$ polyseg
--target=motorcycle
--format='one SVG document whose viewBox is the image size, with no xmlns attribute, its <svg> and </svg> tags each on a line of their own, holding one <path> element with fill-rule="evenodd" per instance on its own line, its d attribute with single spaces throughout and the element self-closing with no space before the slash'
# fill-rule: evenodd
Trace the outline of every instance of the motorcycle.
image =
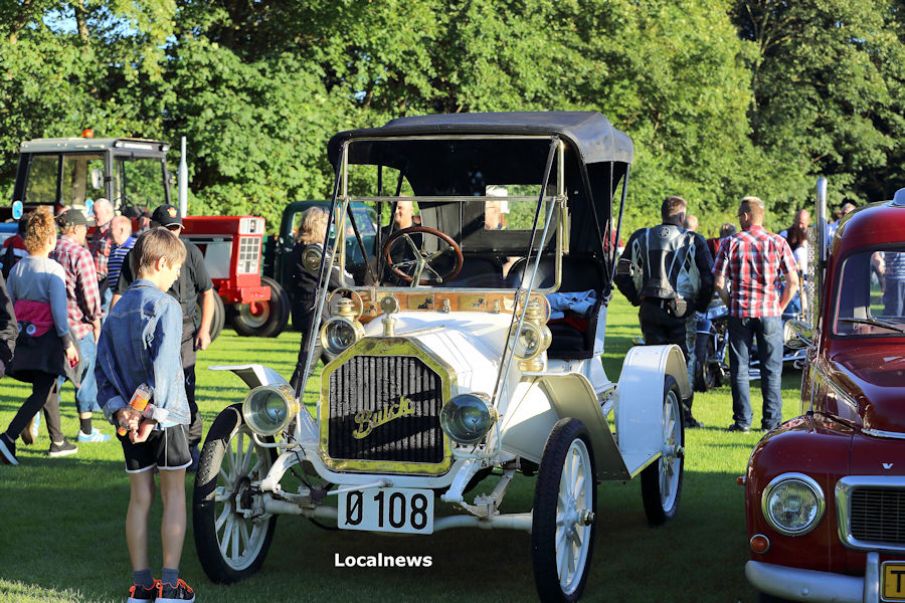
<svg viewBox="0 0 905 603">
<path fill-rule="evenodd" d="M 697 323 L 696 327 L 694 385 L 695 391 L 705 392 L 720 386 L 727 381 L 729 373 L 727 350 L 728 342 L 728 309 L 719 297 L 715 296 L 705 312 L 698 313 Z"/>
<path fill-rule="evenodd" d="M 706 312 L 698 314 L 696 332 L 694 386 L 695 391 L 706 392 L 725 383 L 729 377 L 728 352 L 728 309 L 719 297 L 715 296 Z M 791 331 L 787 327 L 789 321 L 800 318 L 800 313 L 796 307 L 783 314 L 784 335 L 783 358 L 783 365 L 791 364 L 795 368 L 800 370 L 808 352 L 804 349 L 798 349 L 788 345 Z M 761 379 L 756 342 L 754 342 L 750 354 L 749 380 L 753 381 Z"/>
</svg>

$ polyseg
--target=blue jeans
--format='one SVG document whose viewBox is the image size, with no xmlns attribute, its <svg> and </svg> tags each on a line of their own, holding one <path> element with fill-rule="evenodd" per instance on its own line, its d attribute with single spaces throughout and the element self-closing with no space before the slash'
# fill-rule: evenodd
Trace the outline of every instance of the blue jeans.
<svg viewBox="0 0 905 603">
<path fill-rule="evenodd" d="M 781 376 L 782 372 L 783 337 L 782 317 L 746 318 L 729 317 L 728 322 L 729 332 L 729 354 L 732 396 L 733 400 L 733 420 L 739 426 L 750 427 L 752 420 L 752 411 L 750 401 L 749 374 L 750 350 L 755 337 L 760 361 L 761 387 L 763 398 L 763 409 L 762 428 L 771 429 L 782 422 Z"/>
<path fill-rule="evenodd" d="M 78 344 L 80 359 L 79 365 L 81 385 L 76 388 L 76 403 L 79 413 L 101 411 L 97 401 L 98 390 L 95 375 L 97 348 L 93 332 L 89 332 L 86 336 L 78 340 Z M 60 388 L 65 381 L 65 377 L 59 377 Z"/>
<path fill-rule="evenodd" d="M 109 312 L 110 304 L 113 294 L 113 290 L 109 286 L 104 288 L 102 295 L 102 303 L 101 307 L 102 313 L 102 320 L 105 320 Z M 113 287 L 117 286 L 114 282 Z"/>
</svg>

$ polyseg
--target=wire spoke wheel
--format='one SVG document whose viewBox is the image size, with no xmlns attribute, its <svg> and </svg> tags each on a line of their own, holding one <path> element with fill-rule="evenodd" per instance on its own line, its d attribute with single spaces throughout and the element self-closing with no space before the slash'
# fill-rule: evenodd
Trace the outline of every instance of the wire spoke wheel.
<svg viewBox="0 0 905 603">
<path fill-rule="evenodd" d="M 259 554 L 267 534 L 267 518 L 251 517 L 255 496 L 251 490 L 251 483 L 263 479 L 270 467 L 269 453 L 256 446 L 247 428 L 242 426 L 228 444 L 218 476 L 215 512 L 216 518 L 215 525 L 219 548 L 225 562 L 234 569 L 239 570 L 247 568 Z"/>
<path fill-rule="evenodd" d="M 547 441 L 537 480 L 532 529 L 532 552 L 536 585 L 542 601 L 576 601 L 580 596 L 587 580 L 596 529 L 595 519 L 596 505 L 596 477 L 590 440 L 583 424 L 576 419 L 562 419 L 556 424 Z"/>
<path fill-rule="evenodd" d="M 213 582 L 230 583 L 238 581 L 257 571 L 265 558 L 274 534 L 276 517 L 264 514 L 262 494 L 255 485 L 267 476 L 274 458 L 273 449 L 264 448 L 256 443 L 241 416 L 241 405 L 233 405 L 223 410 L 212 425 L 203 448 L 196 477 L 192 514 L 195 543 L 201 565 Z"/>
</svg>

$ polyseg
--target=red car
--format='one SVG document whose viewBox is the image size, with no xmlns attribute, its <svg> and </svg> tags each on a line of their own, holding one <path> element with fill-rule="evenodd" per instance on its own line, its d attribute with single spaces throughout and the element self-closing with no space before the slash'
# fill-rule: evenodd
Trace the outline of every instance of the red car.
<svg viewBox="0 0 905 603">
<path fill-rule="evenodd" d="M 905 601 L 905 188 L 891 201 L 867 206 L 845 217 L 837 231 L 827 260 L 818 257 L 817 290 L 823 292 L 817 308 L 816 329 L 799 322 L 795 336 L 809 348 L 802 378 L 802 414 L 763 437 L 752 453 L 745 478 L 747 528 L 752 559 L 746 563 L 746 576 L 761 594 L 761 601 L 818 601 L 851 602 Z M 817 246 L 818 256 L 825 247 L 821 240 Z M 817 186 L 825 199 L 825 183 Z M 825 215 L 825 200 L 817 213 Z"/>
</svg>

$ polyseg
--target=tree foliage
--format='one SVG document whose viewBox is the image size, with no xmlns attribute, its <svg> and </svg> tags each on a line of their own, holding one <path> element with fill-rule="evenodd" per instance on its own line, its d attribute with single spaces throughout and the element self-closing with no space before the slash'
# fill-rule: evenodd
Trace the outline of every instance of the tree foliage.
<svg viewBox="0 0 905 603">
<path fill-rule="evenodd" d="M 771 225 L 781 227 L 796 208 L 810 203 L 816 175 L 828 175 L 834 202 L 850 199 L 861 203 L 888 197 L 904 183 L 903 104 L 905 9 L 901 0 L 801 0 L 447 0 L 313 0 L 306 2 L 226 0 L 1 0 L 0 11 L 0 189 L 11 190 L 18 145 L 23 139 L 76 134 L 89 125 L 100 136 L 130 135 L 168 140 L 188 139 L 192 213 L 259 213 L 272 225 L 287 201 L 328 196 L 333 180 L 324 149 L 330 134 L 345 128 L 380 125 L 397 116 L 439 112 L 534 110 L 599 110 L 632 136 L 636 146 L 627 228 L 655 220 L 660 200 L 667 194 L 685 195 L 707 232 L 734 215 L 739 196 L 756 193 L 769 203 Z"/>
</svg>

